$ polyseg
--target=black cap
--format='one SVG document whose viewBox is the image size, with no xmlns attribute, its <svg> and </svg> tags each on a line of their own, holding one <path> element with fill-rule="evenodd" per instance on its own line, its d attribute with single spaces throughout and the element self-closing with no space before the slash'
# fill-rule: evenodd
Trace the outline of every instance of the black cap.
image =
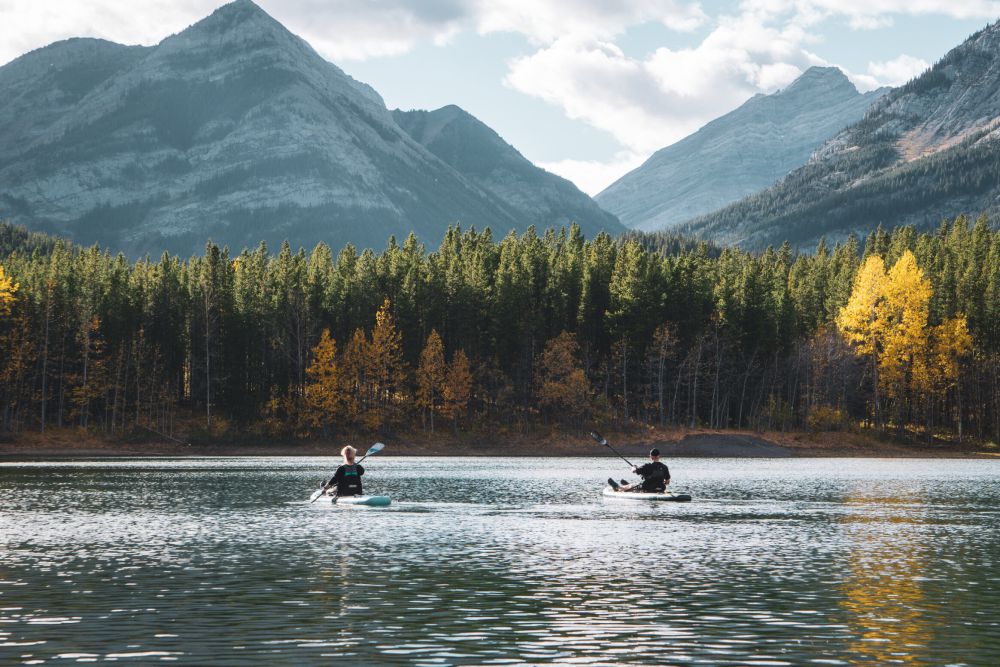
<svg viewBox="0 0 1000 667">
<path fill-rule="evenodd" d="M 660 456 L 660 452 L 658 448 L 653 448 L 649 453 L 650 456 Z"/>
</svg>

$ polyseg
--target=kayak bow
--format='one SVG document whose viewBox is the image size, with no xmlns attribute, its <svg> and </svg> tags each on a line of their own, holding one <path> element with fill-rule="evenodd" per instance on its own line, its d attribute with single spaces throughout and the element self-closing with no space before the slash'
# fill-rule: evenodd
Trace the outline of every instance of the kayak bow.
<svg viewBox="0 0 1000 667">
<path fill-rule="evenodd" d="M 656 493 L 629 491 L 617 491 L 606 485 L 603 491 L 603 496 L 617 499 L 635 501 L 657 501 L 680 502 L 687 502 L 691 501 L 691 496 L 687 494 L 676 494 L 668 492 Z"/>
<path fill-rule="evenodd" d="M 342 496 L 333 498 L 333 504 L 342 505 L 358 505 L 380 507 L 389 506 L 391 501 L 389 496 L 380 496 L 358 495 L 356 496 Z"/>
</svg>

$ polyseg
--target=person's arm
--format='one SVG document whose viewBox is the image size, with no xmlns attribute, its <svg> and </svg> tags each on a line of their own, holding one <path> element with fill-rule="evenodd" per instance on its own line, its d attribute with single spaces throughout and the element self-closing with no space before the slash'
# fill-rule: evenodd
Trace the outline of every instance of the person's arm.
<svg viewBox="0 0 1000 667">
<path fill-rule="evenodd" d="M 360 478 L 364 473 L 364 469 L 362 465 L 358 463 L 357 467 L 357 471 Z"/>
<path fill-rule="evenodd" d="M 342 466 L 335 471 L 333 476 L 325 486 L 325 488 L 333 487 L 339 482 L 343 475 Z"/>
</svg>

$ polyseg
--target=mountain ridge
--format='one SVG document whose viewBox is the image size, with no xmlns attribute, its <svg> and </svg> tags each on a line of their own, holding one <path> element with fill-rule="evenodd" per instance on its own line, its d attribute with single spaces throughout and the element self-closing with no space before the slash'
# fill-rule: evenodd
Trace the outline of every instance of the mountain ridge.
<svg viewBox="0 0 1000 667">
<path fill-rule="evenodd" d="M 888 228 L 906 224 L 926 228 L 963 213 L 996 215 L 1000 210 L 1000 66 L 1000 21 L 980 29 L 922 74 L 885 95 L 870 108 L 863 119 L 845 128 L 821 147 L 808 162 L 771 187 L 685 224 L 686 232 L 754 249 L 788 240 L 797 247 L 811 247 L 822 237 L 837 241 L 852 233 L 862 235 L 879 225 Z"/>
<path fill-rule="evenodd" d="M 838 131 L 863 115 L 865 111 L 885 90 L 861 94 L 838 67 L 811 67 L 786 88 L 769 95 L 757 94 L 734 110 L 711 121 L 694 133 L 658 151 L 639 167 L 624 176 L 595 197 L 599 204 L 616 215 L 627 226 L 645 231 L 670 229 L 699 215 L 705 214 L 765 188 L 808 160 L 811 154 Z"/>
<path fill-rule="evenodd" d="M 236 0 L 153 47 L 123 47 L 109 42 L 93 48 L 108 56 L 107 76 L 75 98 L 46 108 L 47 80 L 25 81 L 20 99 L 42 101 L 30 133 L 12 131 L 19 123 L 0 102 L 0 145 L 16 145 L 0 159 L 0 216 L 84 243 L 96 242 L 134 254 L 196 251 L 208 237 L 234 247 L 253 246 L 260 240 L 310 246 L 319 241 L 379 248 L 391 234 L 401 238 L 412 231 L 425 240 L 437 240 L 451 223 L 490 227 L 499 233 L 528 226 L 504 197 L 440 159 L 401 128 L 376 91 L 326 60 L 250 0 Z M 594 206 L 595 213 L 577 220 L 589 235 L 603 229 L 617 233 L 622 226 Z M 27 66 L 43 69 L 50 53 L 35 51 L 14 68 L 0 67 L 0 81 Z M 566 193 L 562 207 L 583 212 L 592 201 L 578 191 Z M 69 70 L 89 60 L 47 66 Z M 11 136 L 31 136 L 28 142 Z"/>
<path fill-rule="evenodd" d="M 420 143 L 442 160 L 483 188 L 498 194 L 514 211 L 519 220 L 537 227 L 570 224 L 578 217 L 601 220 L 610 226 L 617 223 L 616 217 L 602 209 L 592 199 L 574 197 L 580 191 L 570 181 L 535 166 L 493 130 L 457 105 L 448 105 L 434 111 L 414 110 L 408 111 L 394 110 L 393 115 L 399 125 Z"/>
</svg>

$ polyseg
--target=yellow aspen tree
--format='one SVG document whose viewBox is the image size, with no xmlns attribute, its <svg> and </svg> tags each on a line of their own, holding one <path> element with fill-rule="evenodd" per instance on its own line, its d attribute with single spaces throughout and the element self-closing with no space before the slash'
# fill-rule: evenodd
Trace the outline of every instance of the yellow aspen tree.
<svg viewBox="0 0 1000 667">
<path fill-rule="evenodd" d="M 443 408 L 444 413 L 453 420 L 453 427 L 457 432 L 459 416 L 467 410 L 472 395 L 473 381 L 469 359 L 463 350 L 457 350 L 453 355 L 447 371 L 443 392 L 444 403 Z"/>
<path fill-rule="evenodd" d="M 928 325 L 929 305 L 932 292 L 932 287 L 917 264 L 913 253 L 907 250 L 888 272 L 885 284 L 886 324 L 883 348 L 880 361 L 880 373 L 887 393 L 896 400 L 900 425 L 905 418 L 904 410 L 909 400 L 914 399 L 914 390 L 920 389 L 919 377 L 914 377 L 914 372 L 922 363 L 921 359 L 929 353 L 930 331 Z"/>
<path fill-rule="evenodd" d="M 549 341 L 539 356 L 536 368 L 536 381 L 539 404 L 555 413 L 577 418 L 583 414 L 589 404 L 590 396 L 589 383 L 579 361 L 579 346 L 574 335 L 564 331 L 555 338 Z"/>
<path fill-rule="evenodd" d="M 430 412 L 430 431 L 434 433 L 434 413 L 437 411 L 446 377 L 446 369 L 442 339 L 433 328 L 420 355 L 419 365 L 416 372 L 417 380 L 417 404 Z"/>
<path fill-rule="evenodd" d="M 336 341 L 331 337 L 329 329 L 324 329 L 318 343 L 312 350 L 312 361 L 306 369 L 307 382 L 305 388 L 306 420 L 309 425 L 327 430 L 335 423 L 340 415 L 343 401 L 341 396 L 342 382 L 337 353 Z"/>
<path fill-rule="evenodd" d="M 0 316 L 5 316 L 9 315 L 15 299 L 15 295 L 19 287 L 5 272 L 4 267 L 0 264 Z"/>
<path fill-rule="evenodd" d="M 867 358 L 870 364 L 873 378 L 873 417 L 876 428 L 880 426 L 879 365 L 887 325 L 885 288 L 886 278 L 884 261 L 878 255 L 872 255 L 862 265 L 855 276 L 851 294 L 847 304 L 840 311 L 837 318 L 837 327 L 846 341 L 854 346 L 855 353 L 859 356 Z"/>
</svg>

